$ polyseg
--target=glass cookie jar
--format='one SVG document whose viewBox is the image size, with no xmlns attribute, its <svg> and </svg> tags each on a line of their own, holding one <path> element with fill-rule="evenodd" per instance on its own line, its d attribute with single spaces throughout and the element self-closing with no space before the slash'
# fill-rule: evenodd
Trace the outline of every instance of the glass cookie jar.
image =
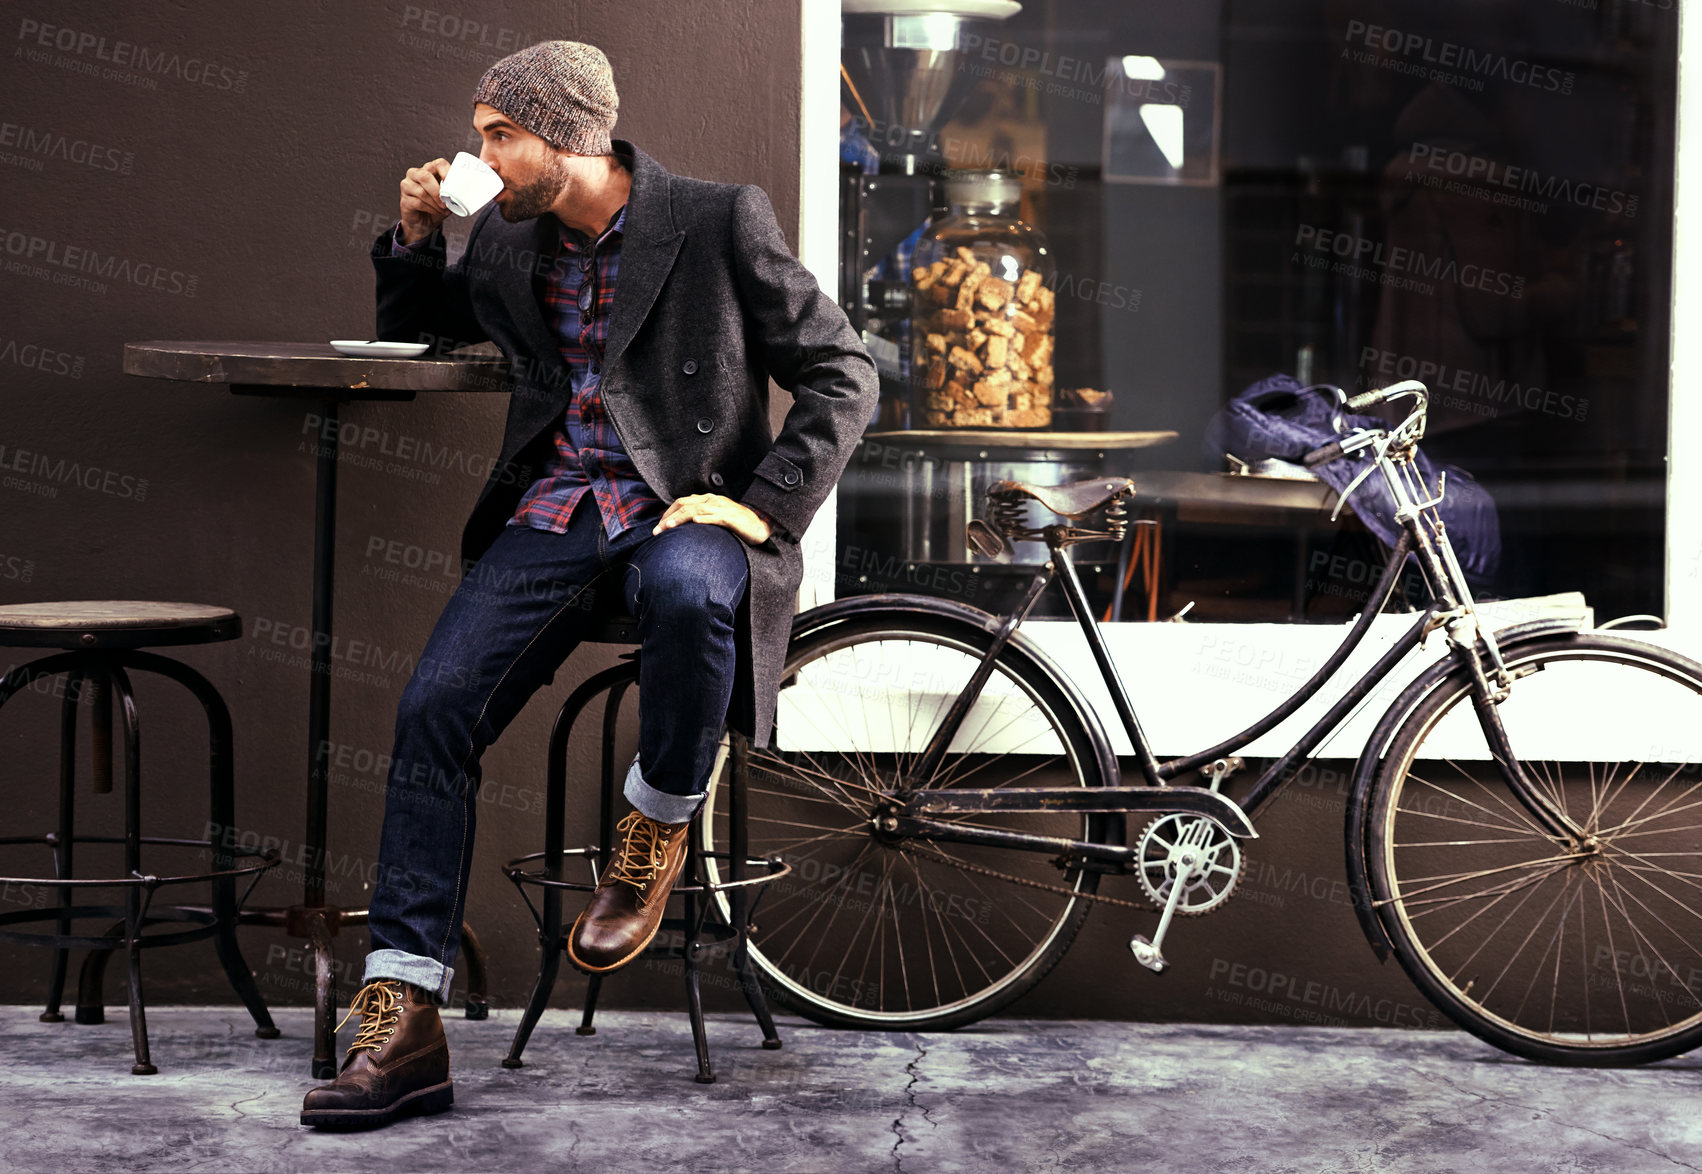
<svg viewBox="0 0 1702 1174">
<path fill-rule="evenodd" d="M 951 212 L 924 231 L 913 252 L 912 389 L 912 425 L 924 429 L 969 428 L 1045 429 L 1050 425 L 1053 396 L 1054 263 L 1043 233 L 1017 217 L 1022 176 L 1004 171 L 957 171 L 948 173 L 944 184 Z"/>
</svg>

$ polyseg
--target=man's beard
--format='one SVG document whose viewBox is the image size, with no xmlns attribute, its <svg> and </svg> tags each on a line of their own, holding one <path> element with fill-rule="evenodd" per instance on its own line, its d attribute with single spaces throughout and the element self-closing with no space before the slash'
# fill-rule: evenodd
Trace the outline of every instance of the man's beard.
<svg viewBox="0 0 1702 1174">
<path fill-rule="evenodd" d="M 498 208 L 504 220 L 511 223 L 532 219 L 548 211 L 569 181 L 569 172 L 565 160 L 551 159 L 535 179 L 522 186 L 509 188 L 509 199 Z"/>
</svg>

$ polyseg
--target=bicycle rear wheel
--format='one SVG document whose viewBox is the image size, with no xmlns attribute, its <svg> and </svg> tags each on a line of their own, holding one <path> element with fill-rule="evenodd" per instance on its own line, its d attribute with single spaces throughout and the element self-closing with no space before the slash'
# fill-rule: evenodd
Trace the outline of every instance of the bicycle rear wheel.
<svg viewBox="0 0 1702 1174">
<path fill-rule="evenodd" d="M 793 875 L 766 886 L 751 933 L 750 957 L 762 982 L 782 1003 L 818 1022 L 832 1026 L 925 1029 L 955 1028 L 993 1013 L 1036 985 L 1065 953 L 1087 915 L 1098 874 L 1063 870 L 1048 855 L 1006 848 L 883 837 L 874 822 L 876 806 L 901 787 L 1089 786 L 1100 783 L 1091 741 L 1062 690 L 1039 662 L 1009 646 L 936 773 L 916 778 L 916 761 L 990 644 L 989 633 L 965 623 L 917 613 L 889 613 L 852 619 L 795 643 L 789 653 L 770 747 L 750 750 L 746 784 L 750 854 L 780 856 L 793 866 Z M 1071 839 L 1098 838 L 1099 817 L 1066 813 L 943 815 L 957 823 Z M 727 788 L 718 774 L 701 825 L 706 844 L 726 845 Z"/>
<path fill-rule="evenodd" d="M 1702 666 L 1665 650 L 1617 637 L 1583 635 L 1518 647 L 1505 658 L 1517 678 L 1498 711 L 1529 778 L 1592 837 L 1578 849 L 1545 832 L 1509 790 L 1491 761 L 1463 672 L 1446 676 L 1419 705 L 1391 742 L 1371 803 L 1371 890 L 1403 966 L 1426 996 L 1462 1027 L 1506 1051 L 1546 1062 L 1595 1066 L 1648 1062 L 1702 1045 L 1702 719 Z"/>
</svg>

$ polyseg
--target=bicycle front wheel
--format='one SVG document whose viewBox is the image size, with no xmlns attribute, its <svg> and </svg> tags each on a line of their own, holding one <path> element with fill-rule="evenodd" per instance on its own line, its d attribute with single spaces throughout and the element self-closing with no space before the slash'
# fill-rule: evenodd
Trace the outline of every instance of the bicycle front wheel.
<svg viewBox="0 0 1702 1174">
<path fill-rule="evenodd" d="M 1702 1044 L 1702 702 L 1702 666 L 1660 648 L 1617 637 L 1586 635 L 1548 640 L 1513 650 L 1505 659 L 1516 678 L 1499 713 L 1528 778 L 1588 834 L 1575 846 L 1545 831 L 1510 791 L 1490 758 L 1464 673 L 1449 674 L 1417 707 L 1390 744 L 1371 804 L 1371 889 L 1402 965 L 1427 997 L 1464 1029 L 1512 1053 L 1551 1063 L 1598 1066 L 1646 1062 L 1678 1054 Z"/>
<path fill-rule="evenodd" d="M 793 874 L 765 887 L 751 933 L 750 957 L 762 982 L 782 1003 L 818 1022 L 833 1026 L 945 1030 L 985 1017 L 1032 988 L 1061 959 L 1088 912 L 1098 874 L 1061 868 L 1051 853 L 882 835 L 876 821 L 879 804 L 905 789 L 1086 786 L 1100 782 L 1089 735 L 1046 668 L 1014 646 L 1006 649 L 936 772 L 923 779 L 916 771 L 921 753 L 975 670 L 992 638 L 978 627 L 910 612 L 853 618 L 794 644 L 788 656 L 770 747 L 750 750 L 746 777 L 748 846 L 752 856 L 779 856 L 791 864 Z M 941 816 L 962 826 L 1011 830 L 1068 840 L 1098 837 L 1096 817 L 1065 813 L 998 813 Z M 728 802 L 725 778 L 718 775 L 701 827 L 706 841 L 725 847 Z"/>
</svg>

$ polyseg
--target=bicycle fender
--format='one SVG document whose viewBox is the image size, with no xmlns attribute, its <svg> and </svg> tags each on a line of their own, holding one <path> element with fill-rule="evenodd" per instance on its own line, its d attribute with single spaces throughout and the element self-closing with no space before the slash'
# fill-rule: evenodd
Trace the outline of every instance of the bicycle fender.
<svg viewBox="0 0 1702 1174">
<path fill-rule="evenodd" d="M 1352 904 L 1361 928 L 1379 961 L 1384 963 L 1392 950 L 1392 944 L 1378 912 L 1373 908 L 1367 865 L 1369 845 L 1369 800 L 1375 775 L 1393 738 L 1420 702 L 1452 674 L 1462 671 L 1454 658 L 1445 655 L 1415 678 L 1383 714 L 1366 743 L 1355 766 L 1345 817 L 1344 841 L 1346 845 L 1348 881 Z M 1496 630 L 1493 637 L 1503 651 L 1540 639 L 1579 633 L 1583 624 L 1580 618 L 1538 619 Z"/>
<path fill-rule="evenodd" d="M 835 600 L 794 616 L 791 641 L 818 634 L 837 623 L 883 614 L 916 616 L 921 615 L 964 624 L 989 635 L 997 635 L 1006 618 L 951 599 L 910 593 L 880 593 Z M 1058 686 L 1089 738 L 1097 765 L 1098 786 L 1115 786 L 1120 784 L 1120 766 L 1102 721 L 1075 683 L 1040 647 L 1023 635 L 1020 629 L 1010 635 L 1009 645 L 1033 662 Z M 1116 838 L 1107 842 L 1123 843 L 1122 820 L 1109 830 Z"/>
<path fill-rule="evenodd" d="M 835 623 L 883 612 L 920 613 L 962 620 L 989 634 L 996 634 L 1004 618 L 977 607 L 946 598 L 910 593 L 892 593 L 888 592 L 841 598 L 797 614 L 793 621 L 791 635 L 793 641 L 812 635 Z"/>
</svg>

